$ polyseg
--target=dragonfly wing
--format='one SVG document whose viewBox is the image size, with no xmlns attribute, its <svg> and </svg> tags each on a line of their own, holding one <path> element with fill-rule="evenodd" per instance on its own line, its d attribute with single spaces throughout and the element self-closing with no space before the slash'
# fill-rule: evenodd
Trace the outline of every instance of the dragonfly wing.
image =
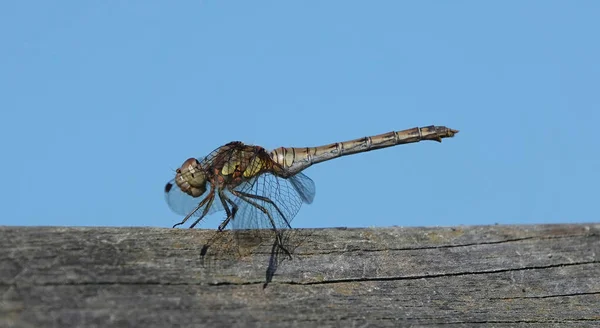
<svg viewBox="0 0 600 328">
<path fill-rule="evenodd" d="M 310 191 L 310 188 L 304 188 L 301 193 L 289 179 L 280 178 L 268 173 L 264 173 L 237 187 L 233 190 L 241 192 L 237 196 L 228 191 L 227 192 L 228 197 L 238 205 L 238 210 L 234 218 L 231 223 L 233 229 L 271 229 L 275 226 L 276 229 L 288 229 L 293 219 L 298 212 L 303 202 L 304 197 L 311 194 L 301 194 L 305 191 Z M 266 210 L 270 215 L 270 217 L 261 209 Z M 257 207 L 249 202 L 256 203 Z M 252 197 L 243 195 L 252 195 Z M 309 177 L 305 177 L 310 181 Z"/>
<path fill-rule="evenodd" d="M 289 178 L 289 180 L 294 188 L 298 193 L 301 197 L 304 203 L 311 204 L 314 199 L 315 195 L 315 186 L 314 181 L 303 173 L 299 173 Z"/>
<path fill-rule="evenodd" d="M 184 216 L 195 210 L 198 205 L 206 195 L 210 189 L 210 183 L 206 192 L 199 197 L 193 197 L 183 192 L 176 184 L 174 178 L 165 185 L 165 198 L 168 205 L 171 210 L 176 213 Z M 220 211 L 224 209 L 217 194 L 209 210 L 209 214 Z M 201 216 L 204 206 L 193 214 L 193 216 Z"/>
</svg>

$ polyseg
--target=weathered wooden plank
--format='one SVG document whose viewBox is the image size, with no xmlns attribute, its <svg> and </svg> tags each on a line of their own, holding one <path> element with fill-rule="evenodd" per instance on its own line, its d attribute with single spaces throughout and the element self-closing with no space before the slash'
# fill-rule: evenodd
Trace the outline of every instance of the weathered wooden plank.
<svg viewBox="0 0 600 328">
<path fill-rule="evenodd" d="M 138 326 L 142 327 L 191 326 L 400 326 L 587 327 L 600 326 L 600 224 L 575 225 L 491 226 L 441 228 L 405 228 L 296 230 L 290 244 L 296 247 L 292 261 L 273 252 L 272 235 L 267 230 L 259 239 L 251 232 L 235 237 L 228 232 L 217 234 L 209 230 L 124 228 L 0 227 L 0 327 L 93 327 Z"/>
</svg>

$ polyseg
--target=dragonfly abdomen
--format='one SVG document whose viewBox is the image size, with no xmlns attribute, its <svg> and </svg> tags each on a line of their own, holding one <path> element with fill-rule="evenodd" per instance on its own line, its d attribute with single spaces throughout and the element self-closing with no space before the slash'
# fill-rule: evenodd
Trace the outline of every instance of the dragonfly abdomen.
<svg viewBox="0 0 600 328">
<path fill-rule="evenodd" d="M 342 156 L 384 148 L 402 144 L 418 142 L 422 140 L 431 140 L 441 142 L 442 138 L 452 137 L 460 131 L 441 126 L 428 126 L 426 127 L 417 127 L 410 129 L 399 131 L 394 131 L 382 134 L 341 142 L 315 147 L 281 147 L 271 151 L 270 155 L 274 162 L 282 166 L 287 174 L 291 176 L 307 168 L 313 164 L 325 161 Z"/>
</svg>

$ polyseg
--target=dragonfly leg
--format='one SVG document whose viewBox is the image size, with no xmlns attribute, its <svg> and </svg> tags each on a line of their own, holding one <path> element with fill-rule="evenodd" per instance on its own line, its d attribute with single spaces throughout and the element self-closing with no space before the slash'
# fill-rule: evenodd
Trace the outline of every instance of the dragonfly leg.
<svg viewBox="0 0 600 328">
<path fill-rule="evenodd" d="M 225 228 L 229 222 L 231 220 L 235 219 L 235 216 L 238 210 L 238 205 L 228 198 L 227 200 L 230 204 L 232 207 L 232 214 L 230 218 L 230 220 L 228 220 L 222 224 L 222 227 L 220 226 L 221 229 L 225 229 Z"/>
<path fill-rule="evenodd" d="M 194 222 L 189 228 L 191 229 L 193 228 L 207 215 L 210 208 L 214 200 L 214 196 L 212 197 L 211 197 L 206 207 L 203 211 L 202 215 L 196 220 Z"/>
<path fill-rule="evenodd" d="M 191 229 L 193 228 L 207 215 L 210 208 L 211 207 L 214 200 L 214 186 L 210 191 L 206 198 L 207 199 L 208 199 L 206 206 L 203 211 L 201 216 L 196 220 L 194 222 L 189 228 Z"/>
<path fill-rule="evenodd" d="M 188 214 L 186 216 L 182 221 L 172 226 L 174 227 L 171 228 L 174 228 L 185 223 L 191 216 L 195 213 L 203 206 L 207 203 L 209 199 L 208 199 L 210 195 L 207 195 L 196 207 L 195 209 Z M 205 214 L 202 215 L 202 216 L 203 217 Z"/>
<path fill-rule="evenodd" d="M 225 220 L 219 225 L 218 230 L 219 231 L 223 231 L 226 227 L 230 221 L 230 220 L 234 218 L 236 213 L 237 213 L 238 207 L 238 206 L 221 191 L 220 190 L 219 195 L 221 202 L 227 213 L 227 216 Z M 227 205 L 228 202 L 231 206 L 231 211 Z"/>
<path fill-rule="evenodd" d="M 257 203 L 251 200 L 252 197 L 247 197 L 245 193 L 233 190 L 231 191 L 234 195 L 245 201 L 258 209 L 268 216 L 269 219 L 272 226 L 272 230 L 276 233 L 276 240 L 279 247 L 289 256 L 290 260 L 292 257 L 289 251 L 285 248 L 280 234 L 280 230 L 278 230 L 275 222 L 269 211 L 264 207 Z M 251 195 L 254 196 L 256 195 Z M 258 197 L 260 196 L 255 196 Z"/>
<path fill-rule="evenodd" d="M 275 203 L 270 199 L 266 197 L 243 192 L 241 191 L 236 191 L 237 193 L 246 197 L 261 200 L 270 204 L 277 210 L 279 214 L 285 222 L 288 228 L 292 228 L 289 222 L 286 217 Z"/>
</svg>

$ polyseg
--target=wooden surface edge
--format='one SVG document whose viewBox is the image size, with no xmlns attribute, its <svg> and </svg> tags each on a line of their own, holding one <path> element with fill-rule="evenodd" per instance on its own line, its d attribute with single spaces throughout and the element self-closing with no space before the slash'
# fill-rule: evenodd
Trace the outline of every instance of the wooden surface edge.
<svg viewBox="0 0 600 328">
<path fill-rule="evenodd" d="M 0 326 L 21 327 L 59 326 L 70 327 L 131 326 L 162 327 L 172 325 L 201 326 L 343 326 L 347 325 L 404 326 L 586 327 L 600 326 L 600 223 L 575 224 L 364 228 L 298 229 L 290 238 L 294 252 L 291 260 L 274 250 L 270 233 L 215 234 L 213 230 L 93 227 L 0 227 Z"/>
</svg>

